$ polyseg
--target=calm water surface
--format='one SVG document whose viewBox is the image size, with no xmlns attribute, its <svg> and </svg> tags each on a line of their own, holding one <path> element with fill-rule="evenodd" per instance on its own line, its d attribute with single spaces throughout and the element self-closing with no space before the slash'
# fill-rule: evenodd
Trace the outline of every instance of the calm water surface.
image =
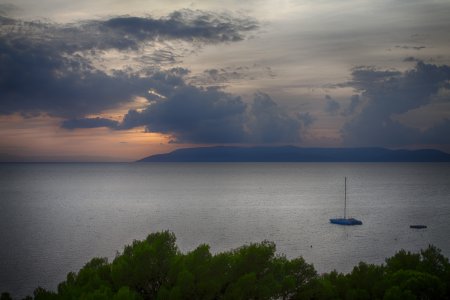
<svg viewBox="0 0 450 300">
<path fill-rule="evenodd" d="M 250 242 L 269 240 L 276 242 L 278 252 L 286 254 L 290 258 L 302 256 L 320 272 L 336 269 L 346 273 L 361 260 L 372 263 L 381 263 L 401 248 L 416 251 L 432 243 L 440 248 L 446 256 L 450 256 L 450 164 L 387 164 L 297 163 L 177 164 L 134 163 L 130 164 L 0 164 L 0 291 L 8 291 L 17 297 L 29 294 L 38 286 L 55 289 L 69 271 L 76 271 L 91 258 L 97 256 L 113 258 L 116 252 L 135 239 L 143 239 L 151 232 L 169 229 L 176 234 L 179 247 L 183 251 L 192 250 L 201 243 L 209 243 L 213 252 L 225 251 Z M 364 221 L 362 226 L 346 227 L 329 224 L 328 219 L 343 214 L 344 175 L 348 177 L 348 214 Z M 409 224 L 428 224 L 426 230 L 411 230 Z"/>
</svg>

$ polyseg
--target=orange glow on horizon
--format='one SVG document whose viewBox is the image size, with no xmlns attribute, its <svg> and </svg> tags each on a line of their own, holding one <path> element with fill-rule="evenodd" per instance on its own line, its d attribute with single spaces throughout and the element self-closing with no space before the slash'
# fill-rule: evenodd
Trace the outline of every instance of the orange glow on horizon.
<svg viewBox="0 0 450 300">
<path fill-rule="evenodd" d="M 14 115 L 0 117 L 0 154 L 4 155 L 21 157 L 42 158 L 50 160 L 70 160 L 77 161 L 82 160 L 105 161 L 134 161 L 153 154 L 168 152 L 182 146 L 169 143 L 172 137 L 162 134 L 145 132 L 144 128 L 136 128 L 129 130 L 113 130 L 106 128 L 96 128 L 68 130 L 58 127 L 62 119 L 43 116 L 28 118 L 16 114 Z"/>
</svg>

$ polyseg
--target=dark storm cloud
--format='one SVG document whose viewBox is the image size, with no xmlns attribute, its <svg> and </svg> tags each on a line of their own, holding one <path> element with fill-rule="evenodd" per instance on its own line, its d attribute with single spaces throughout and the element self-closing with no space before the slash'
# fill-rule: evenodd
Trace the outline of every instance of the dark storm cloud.
<svg viewBox="0 0 450 300">
<path fill-rule="evenodd" d="M 348 106 L 346 108 L 343 114 L 346 115 L 350 115 L 354 114 L 356 110 L 361 103 L 360 96 L 357 94 L 350 96 L 350 102 Z"/>
<path fill-rule="evenodd" d="M 298 116 L 291 116 L 281 109 L 278 105 L 269 95 L 262 93 L 257 93 L 254 98 L 250 111 L 250 114 L 248 124 L 250 139 L 255 142 L 262 143 L 296 142 L 300 142 L 300 130 L 302 127 L 302 120 Z"/>
<path fill-rule="evenodd" d="M 349 86 L 360 90 L 364 90 L 368 89 L 371 90 L 370 85 L 373 85 L 377 87 L 381 84 L 385 83 L 389 80 L 401 75 L 401 72 L 393 70 L 378 70 L 374 67 L 370 66 L 359 66 L 352 69 L 352 81 L 339 85 L 342 87 Z"/>
<path fill-rule="evenodd" d="M 125 129 L 141 126 L 145 126 L 147 131 L 167 134 L 172 136 L 173 142 L 206 143 L 237 143 L 248 142 L 261 143 L 298 142 L 300 138 L 300 131 L 302 126 L 307 127 L 313 121 L 309 113 L 302 116 L 290 116 L 279 107 L 267 94 L 257 93 L 250 105 L 243 102 L 240 98 L 213 88 L 206 89 L 189 86 L 185 86 L 176 90 L 164 99 L 151 104 L 143 111 L 130 110 L 118 128 Z"/>
<path fill-rule="evenodd" d="M 119 122 L 110 119 L 97 117 L 95 118 L 86 118 L 74 119 L 64 120 L 61 125 L 61 127 L 66 129 L 87 128 L 92 128 L 105 127 L 114 129 L 118 128 Z"/>
<path fill-rule="evenodd" d="M 316 120 L 317 119 L 308 112 L 304 113 L 299 113 L 298 112 L 297 117 L 301 122 L 303 127 L 306 128 L 310 127 Z"/>
<path fill-rule="evenodd" d="M 106 109 L 114 107 L 132 101 L 134 96 L 146 96 L 150 88 L 157 88 L 162 91 L 169 90 L 175 85 L 183 84 L 182 79 L 169 71 L 165 72 L 156 72 L 144 78 L 136 75 L 123 72 L 115 72 L 109 75 L 94 68 L 89 61 L 80 56 L 66 56 L 51 48 L 45 48 L 35 44 L 26 39 L 18 39 L 16 40 L 0 40 L 0 91 L 1 97 L 0 114 L 6 114 L 19 113 L 27 115 L 45 114 L 67 118 L 81 117 L 88 114 L 99 113 Z"/>
<path fill-rule="evenodd" d="M 439 122 L 432 127 L 426 130 L 423 134 L 423 141 L 424 143 L 433 144 L 450 144 L 450 119 L 447 118 Z"/>
<path fill-rule="evenodd" d="M 340 105 L 337 101 L 331 98 L 331 96 L 327 95 L 325 97 L 326 101 L 327 99 L 325 106 L 325 111 L 330 114 L 333 115 L 335 115 L 339 110 L 341 106 Z"/>
<path fill-rule="evenodd" d="M 258 143 L 299 142 L 301 129 L 310 125 L 314 119 L 308 114 L 289 114 L 282 110 L 275 101 L 265 94 L 257 93 L 251 103 L 247 104 L 241 98 L 214 87 L 205 88 L 195 86 L 185 80 L 189 69 L 173 68 L 162 72 L 155 64 L 178 60 L 173 49 L 155 49 L 141 56 L 141 63 L 146 64 L 140 72 L 122 71 L 105 72 L 97 69 L 89 57 L 97 57 L 97 51 L 112 49 L 123 51 L 136 50 L 146 43 L 153 42 L 162 43 L 166 40 L 181 40 L 193 43 L 211 43 L 232 42 L 242 40 L 246 32 L 257 28 L 257 22 L 248 18 L 236 18 L 229 15 L 187 10 L 175 12 L 164 18 L 117 17 L 106 20 L 90 20 L 74 24 L 55 24 L 43 22 L 24 22 L 8 18 L 0 18 L 0 87 L 1 101 L 0 114 L 20 113 L 27 116 L 46 114 L 63 118 L 61 127 L 67 129 L 107 127 L 116 130 L 121 130 L 144 126 L 148 132 L 167 134 L 177 143 L 240 143 L 247 142 Z M 147 107 L 139 111 L 130 109 L 121 122 L 105 118 L 91 118 L 85 117 L 132 101 L 135 96 L 145 97 L 150 101 Z M 246 78 L 253 73 L 243 67 L 232 69 L 210 69 L 204 73 L 215 81 Z M 265 68 L 264 72 L 273 75 L 270 69 Z"/>
<path fill-rule="evenodd" d="M 150 105 L 144 110 L 140 112 L 133 110 L 129 111 L 125 116 L 121 127 L 125 129 L 140 126 L 146 126 L 147 131 L 167 134 L 172 135 L 175 142 L 187 142 L 198 143 L 207 142 L 214 143 L 243 142 L 245 139 L 244 135 L 243 120 L 246 105 L 240 98 L 213 88 L 205 89 L 187 85 L 175 89 L 169 94 L 165 95 L 166 99 L 155 102 Z"/>
<path fill-rule="evenodd" d="M 150 60 L 146 77 L 128 72 L 115 72 L 108 74 L 95 68 L 88 55 L 79 51 L 85 51 L 95 56 L 96 51 L 110 49 L 126 50 L 139 48 L 143 43 L 154 40 L 173 39 L 204 43 L 232 42 L 243 39 L 245 31 L 257 28 L 256 22 L 251 19 L 243 19 L 230 16 L 199 11 L 184 10 L 175 12 L 164 18 L 117 17 L 106 20 L 91 20 L 74 24 L 56 24 L 45 22 L 27 22 L 0 16 L 0 91 L 1 99 L 0 114 L 20 113 L 28 116 L 42 113 L 67 118 L 78 118 L 132 101 L 135 96 L 146 96 L 149 89 L 157 89 L 165 94 L 176 86 L 184 84 L 183 78 L 171 71 L 161 72 L 154 65 L 159 59 Z M 171 59 L 170 53 L 161 50 L 155 54 L 161 59 Z"/>
<path fill-rule="evenodd" d="M 220 14 L 209 12 L 189 10 L 175 11 L 167 17 L 160 18 L 125 16 L 115 17 L 105 20 L 90 20 L 74 24 L 51 26 L 51 35 L 65 44 L 65 48 L 74 51 L 79 51 L 95 49 L 102 50 L 114 49 L 123 50 L 137 50 L 146 42 L 172 40 L 181 40 L 190 42 L 211 44 L 225 42 L 233 42 L 243 40 L 246 32 L 259 28 L 257 22 L 250 18 L 240 18 L 225 14 Z M 155 54 L 161 57 L 174 59 L 172 52 L 167 50 Z"/>
<path fill-rule="evenodd" d="M 414 69 L 402 73 L 395 71 L 379 71 L 372 68 L 359 68 L 352 71 L 353 80 L 348 84 L 361 92 L 366 102 L 360 113 L 343 127 L 343 135 L 345 143 L 351 145 L 380 145 L 393 146 L 411 144 L 439 142 L 440 138 L 439 134 L 444 132 L 441 125 L 429 131 L 424 132 L 404 125 L 397 121 L 393 117 L 428 104 L 440 89 L 450 89 L 450 67 L 445 65 L 440 66 L 418 62 Z M 450 98 L 445 100 L 450 102 Z"/>
<path fill-rule="evenodd" d="M 360 67 L 352 71 L 352 80 L 346 84 L 361 92 L 363 96 L 370 100 L 367 108 L 381 115 L 389 115 L 393 113 L 400 114 L 429 103 L 431 99 L 430 96 L 435 94 L 441 88 L 450 88 L 448 81 L 450 78 L 450 67 L 445 65 L 440 66 L 418 62 L 414 68 L 403 73 L 391 70 L 385 71 L 376 70 L 372 67 L 366 68 Z"/>
<path fill-rule="evenodd" d="M 134 17 L 129 16 L 112 18 L 106 21 L 100 22 L 92 22 L 85 25 L 94 32 L 98 30 L 105 32 L 113 31 L 125 37 L 130 41 L 140 41 L 158 38 L 167 39 L 180 39 L 190 41 L 200 41 L 209 43 L 213 43 L 233 41 L 238 41 L 243 39 L 243 32 L 247 31 L 254 30 L 258 27 L 257 23 L 251 18 L 237 18 L 230 15 L 199 11 L 189 10 L 181 10 L 174 12 L 167 17 L 158 19 Z"/>
<path fill-rule="evenodd" d="M 344 125 L 343 132 L 344 144 L 352 146 L 400 146 L 419 143 L 421 138 L 419 130 L 409 127 L 403 125 L 397 121 L 393 120 L 390 116 L 381 116 L 373 113 L 369 108 L 361 112 L 357 117 L 350 122 Z"/>
<path fill-rule="evenodd" d="M 132 95 L 144 95 L 146 91 L 146 82 L 142 78 L 119 72 L 111 76 L 94 69 L 87 60 L 77 56 L 67 57 L 52 48 L 46 48 L 36 45 L 26 39 L 6 40 L 0 39 L 0 91 L 1 97 L 0 114 L 10 114 L 14 113 L 33 114 L 45 113 L 53 116 L 70 117 L 80 116 L 86 114 L 100 112 L 106 108 L 130 101 Z"/>
<path fill-rule="evenodd" d="M 258 24 L 254 19 L 237 17 L 230 15 L 194 10 L 181 10 L 174 12 L 166 17 L 159 18 L 126 16 L 114 17 L 104 20 L 87 20 L 79 23 L 59 24 L 37 21 L 30 21 L 26 22 L 7 18 L 0 18 L 1 34 L 13 38 L 18 35 L 24 35 L 38 43 L 46 44 L 58 49 L 62 52 L 70 52 L 96 49 L 100 50 L 115 49 L 121 50 L 138 49 L 143 43 L 156 40 L 182 40 L 190 42 L 211 43 L 231 42 L 243 40 L 246 32 L 258 29 Z"/>
</svg>

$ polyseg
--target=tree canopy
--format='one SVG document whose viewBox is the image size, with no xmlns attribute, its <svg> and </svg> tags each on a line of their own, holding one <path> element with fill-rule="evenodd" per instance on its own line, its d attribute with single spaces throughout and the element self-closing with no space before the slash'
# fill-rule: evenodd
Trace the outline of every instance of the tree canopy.
<svg viewBox="0 0 450 300">
<path fill-rule="evenodd" d="M 319 275 L 311 264 L 306 263 L 303 258 L 288 259 L 282 255 L 276 254 L 276 244 L 267 241 L 246 245 L 231 251 L 212 254 L 208 245 L 202 244 L 192 251 L 184 254 L 179 251 L 174 234 L 167 231 L 150 234 L 145 240 L 135 241 L 129 245 L 110 262 L 105 258 L 94 258 L 76 273 L 72 272 L 68 273 L 65 281 L 59 284 L 56 291 L 49 291 L 40 287 L 35 289 L 33 295 L 25 298 L 39 300 L 70 299 L 95 300 L 93 299 L 134 300 L 155 299 L 159 300 L 194 299 L 369 299 L 450 299 L 450 265 L 448 259 L 442 255 L 440 250 L 432 245 L 416 254 L 402 250 L 386 260 L 386 264 L 376 265 L 360 262 L 350 273 L 345 274 L 334 271 Z M 0 300 L 12 299 L 7 292 L 1 294 Z"/>
</svg>

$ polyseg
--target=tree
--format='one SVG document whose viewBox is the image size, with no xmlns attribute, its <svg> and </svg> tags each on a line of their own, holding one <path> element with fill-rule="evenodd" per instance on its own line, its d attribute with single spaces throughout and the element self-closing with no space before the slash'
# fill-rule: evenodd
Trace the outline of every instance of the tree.
<svg viewBox="0 0 450 300">
<path fill-rule="evenodd" d="M 114 259 L 111 268 L 111 274 L 115 287 L 127 286 L 138 292 L 145 299 L 151 299 L 155 298 L 161 286 L 167 282 L 169 270 L 174 259 L 178 253 L 178 249 L 175 243 L 176 239 L 174 234 L 167 231 L 150 234 L 145 241 L 134 241 L 131 246 L 126 246 L 123 253 Z"/>
<path fill-rule="evenodd" d="M 9 293 L 5 292 L 3 292 L 0 296 L 0 300 L 12 300 L 12 299 Z"/>
<path fill-rule="evenodd" d="M 305 262 L 303 258 L 288 259 L 284 256 L 277 255 L 275 244 L 267 241 L 246 245 L 234 250 L 211 255 L 209 245 L 201 245 L 192 251 L 185 254 L 178 251 L 174 234 L 165 231 L 151 234 L 143 241 L 135 241 L 118 254 L 111 264 L 106 258 L 93 258 L 76 273 L 72 272 L 67 274 L 66 280 L 60 283 L 56 292 L 48 291 L 40 287 L 25 299 L 45 300 L 70 299 L 93 300 L 101 299 L 124 300 L 128 299 L 135 300 L 153 299 L 164 300 L 199 299 L 205 300 L 224 299 L 293 299 L 383 299 L 387 300 L 400 299 L 450 299 L 450 266 L 448 259 L 442 255 L 440 250 L 432 246 L 417 253 L 412 253 L 402 250 L 386 260 L 386 265 L 375 265 L 361 262 L 347 275 L 335 271 L 319 276 L 313 266 Z M 0 300 L 12 299 L 8 293 L 2 293 Z"/>
</svg>

